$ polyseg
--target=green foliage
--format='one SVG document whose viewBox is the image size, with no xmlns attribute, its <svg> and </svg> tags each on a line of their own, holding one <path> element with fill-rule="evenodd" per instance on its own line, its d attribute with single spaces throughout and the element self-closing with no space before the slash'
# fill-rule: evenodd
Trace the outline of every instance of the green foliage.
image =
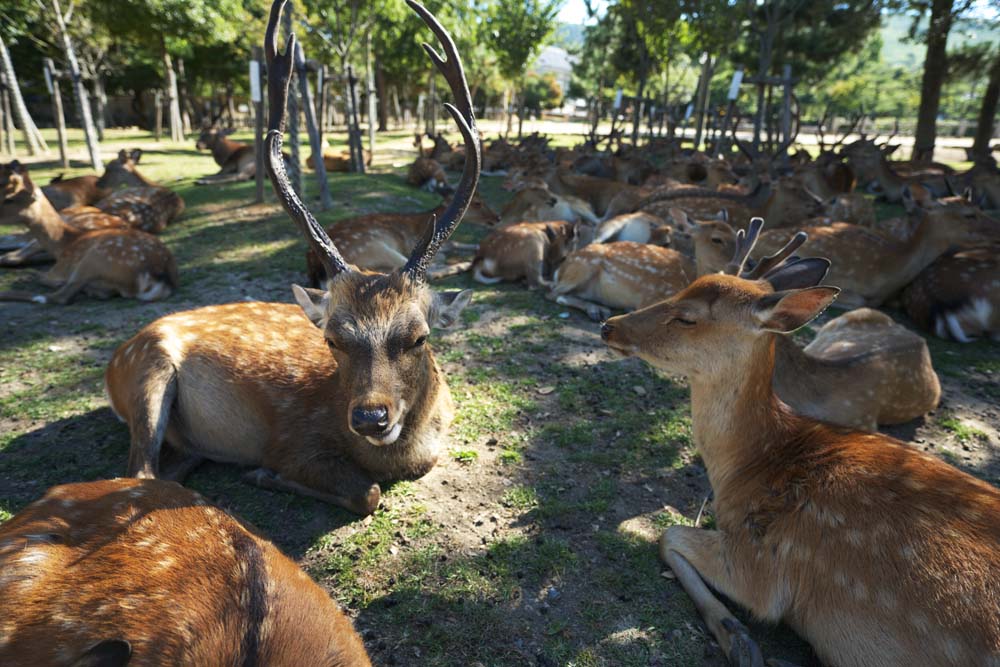
<svg viewBox="0 0 1000 667">
<path fill-rule="evenodd" d="M 562 105 L 563 93 L 561 87 L 552 73 L 548 73 L 541 76 L 535 75 L 529 75 L 526 79 L 523 91 L 525 108 L 539 115 L 543 109 L 550 109 L 557 108 Z"/>
<path fill-rule="evenodd" d="M 537 55 L 540 48 L 555 28 L 555 18 L 560 5 L 559 0 L 493 0 L 488 10 L 487 33 L 491 46 L 497 57 L 497 67 L 503 76 L 512 81 L 521 81 L 527 68 Z"/>
</svg>

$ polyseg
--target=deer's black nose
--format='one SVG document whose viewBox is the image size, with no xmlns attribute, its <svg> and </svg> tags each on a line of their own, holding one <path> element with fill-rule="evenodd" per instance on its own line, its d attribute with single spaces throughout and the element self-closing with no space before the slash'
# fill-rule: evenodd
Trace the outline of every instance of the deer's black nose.
<svg viewBox="0 0 1000 667">
<path fill-rule="evenodd" d="M 614 329 L 613 325 L 606 321 L 601 325 L 601 336 L 604 341 L 607 341 Z"/>
<path fill-rule="evenodd" d="M 383 406 L 365 406 L 352 409 L 351 417 L 351 425 L 353 430 L 361 435 L 370 436 L 376 436 L 382 434 L 389 427 L 388 409 Z"/>
</svg>

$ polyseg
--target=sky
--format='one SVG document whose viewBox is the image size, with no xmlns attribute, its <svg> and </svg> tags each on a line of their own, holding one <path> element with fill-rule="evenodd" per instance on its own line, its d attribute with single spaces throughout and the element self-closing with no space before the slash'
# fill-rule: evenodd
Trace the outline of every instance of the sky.
<svg viewBox="0 0 1000 667">
<path fill-rule="evenodd" d="M 575 24 L 580 24 L 585 22 L 586 16 L 586 12 L 584 0 L 564 0 L 564 4 L 558 16 L 558 20 L 564 23 Z M 598 8 L 598 13 L 603 13 L 603 9 L 607 4 L 607 0 L 592 0 L 592 4 L 595 4 Z"/>
</svg>

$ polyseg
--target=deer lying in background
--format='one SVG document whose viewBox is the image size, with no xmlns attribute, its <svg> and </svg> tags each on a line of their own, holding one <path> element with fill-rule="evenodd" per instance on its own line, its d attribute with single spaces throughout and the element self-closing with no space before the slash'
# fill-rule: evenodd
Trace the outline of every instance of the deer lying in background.
<svg viewBox="0 0 1000 667">
<path fill-rule="evenodd" d="M 492 231 L 480 242 L 472 267 L 474 279 L 483 284 L 493 284 L 503 281 L 514 282 L 525 279 L 531 288 L 548 284 L 554 272 L 570 250 L 576 238 L 576 223 L 561 221 L 515 223 Z"/>
<path fill-rule="evenodd" d="M 591 225 L 597 225 L 599 221 L 590 206 L 585 201 L 573 196 L 558 195 L 551 192 L 544 182 L 532 184 L 518 191 L 500 212 L 500 224 L 504 225 L 525 222 L 540 222 L 558 220 L 573 222 L 581 221 Z"/>
<path fill-rule="evenodd" d="M 145 301 L 154 301 L 169 297 L 178 284 L 176 263 L 168 248 L 156 237 L 134 229 L 113 227 L 112 221 L 106 221 L 108 228 L 90 231 L 68 225 L 29 177 L 27 170 L 16 161 L 0 167 L 0 189 L 3 195 L 2 210 L 28 227 L 28 233 L 38 245 L 56 259 L 56 264 L 40 280 L 45 285 L 59 289 L 48 296 L 24 292 L 0 292 L 0 300 L 7 300 L 65 304 L 81 291 L 99 298 L 108 298 L 116 294 Z"/>
<path fill-rule="evenodd" d="M 703 276 L 671 299 L 605 322 L 601 335 L 612 351 L 640 358 L 664 371 L 690 379 L 693 435 L 713 489 L 716 530 L 675 525 L 664 531 L 659 550 L 733 665 L 763 665 L 762 654 L 744 627 L 709 590 L 708 585 L 767 622 L 784 621 L 808 641 L 824 664 L 839 667 L 882 665 L 996 665 L 1000 657 L 1000 543 L 1000 490 L 888 436 L 834 427 L 792 412 L 772 391 L 776 335 L 786 335 L 810 322 L 836 298 L 837 288 L 816 286 L 825 275 L 829 261 L 813 258 L 778 264 L 764 261 L 746 279 L 730 275 Z M 753 243 L 752 236 L 731 263 L 732 274 L 740 274 Z"/>
<path fill-rule="evenodd" d="M 408 167 L 406 182 L 411 185 L 430 192 L 446 192 L 449 186 L 443 166 L 432 158 L 419 157 Z"/>
<path fill-rule="evenodd" d="M 220 170 L 217 174 L 206 176 L 198 179 L 194 182 L 199 185 L 218 184 L 251 180 L 255 178 L 256 172 L 256 166 L 254 149 L 251 144 L 230 140 L 227 135 L 233 130 L 224 130 L 218 127 L 215 119 L 204 126 L 196 144 L 197 150 L 209 150 Z"/>
<path fill-rule="evenodd" d="M 876 307 L 908 284 L 938 257 L 955 245 L 989 242 L 995 223 L 968 205 L 957 203 L 928 210 L 916 209 L 916 222 L 906 241 L 890 238 L 865 227 L 848 223 L 803 227 L 810 238 L 799 251 L 802 256 L 825 256 L 836 262 L 831 270 L 831 281 L 837 282 L 843 290 L 839 303 L 846 308 L 866 306 Z M 762 233 L 756 245 L 763 253 L 772 253 L 781 248 L 795 232 L 789 229 L 779 229 Z M 707 272 L 720 269 L 727 261 L 724 246 L 713 242 L 700 257 L 702 271 Z M 696 246 L 699 238 L 734 239 L 736 234 L 727 224 L 721 222 L 702 223 L 695 234 Z"/>
<path fill-rule="evenodd" d="M 389 272 L 399 269 L 407 263 L 408 256 L 419 243 L 426 231 L 429 220 L 442 217 L 455 198 L 450 194 L 445 196 L 440 204 L 434 209 L 415 213 L 375 213 L 356 216 L 341 220 L 328 227 L 326 231 L 346 262 L 363 270 Z M 498 216 L 476 193 L 471 199 L 464 217 L 465 221 L 491 226 L 497 223 Z M 326 283 L 327 275 L 315 250 L 309 249 L 306 254 L 307 271 L 311 287 L 319 287 Z"/>
<path fill-rule="evenodd" d="M 180 479 L 203 458 L 256 467 L 246 478 L 259 486 L 309 495 L 364 515 L 374 512 L 381 496 L 380 481 L 419 478 L 435 466 L 454 413 L 450 392 L 427 341 L 432 327 L 453 324 L 472 294 L 438 295 L 427 286 L 427 266 L 459 223 L 475 191 L 480 169 L 480 149 L 469 91 L 453 40 L 432 14 L 412 0 L 408 2 L 441 41 L 446 60 L 427 46 L 428 54 L 449 83 L 458 107 L 446 106 L 458 124 L 470 155 L 452 203 L 428 228 L 403 268 L 388 274 L 360 271 L 350 266 L 292 189 L 282 162 L 281 147 L 295 38 L 290 36 L 283 55 L 277 52 L 277 31 L 284 0 L 272 4 L 265 41 L 270 117 L 267 139 L 267 166 L 277 196 L 324 266 L 329 279 L 325 291 L 292 288 L 299 305 L 239 302 L 173 314 L 153 322 L 115 352 L 105 375 L 111 408 L 129 425 L 131 440 L 128 473 L 143 478 L 167 476 Z M 179 453 L 183 459 L 173 469 L 161 468 L 161 453 Z"/>
<path fill-rule="evenodd" d="M 887 202 L 898 203 L 903 201 L 903 189 L 908 185 L 919 184 L 931 190 L 935 197 L 947 196 L 950 192 L 950 187 L 944 173 L 938 173 L 936 169 L 929 171 L 913 171 L 908 174 L 899 173 L 893 164 L 889 162 L 883 152 L 870 140 L 861 139 L 843 148 L 843 153 L 851 164 L 862 177 L 877 184 L 881 194 Z M 895 163 L 896 167 L 903 168 L 905 164 Z"/>
<path fill-rule="evenodd" d="M 678 291 L 690 283 L 696 275 L 694 262 L 676 250 L 640 243 L 622 241 L 613 243 L 591 244 L 569 254 L 556 272 L 554 284 L 547 298 L 561 304 L 584 311 L 592 320 L 601 321 L 610 316 L 610 309 L 634 310 Z"/>
<path fill-rule="evenodd" d="M 90 174 L 82 176 L 65 179 L 60 175 L 50 181 L 49 185 L 43 186 L 42 190 L 55 208 L 60 211 L 67 208 L 92 205 L 109 194 L 111 189 L 100 187 L 98 183 L 99 179 L 97 175 Z"/>
<path fill-rule="evenodd" d="M 833 424 L 871 431 L 877 430 L 878 425 L 901 424 L 920 417 L 937 408 L 941 392 L 939 380 L 933 368 L 930 352 L 924 339 L 893 321 L 887 314 L 863 307 L 847 313 L 826 323 L 803 350 L 789 337 L 779 337 L 775 344 L 774 390 L 779 397 L 800 414 Z"/>
<path fill-rule="evenodd" d="M 945 254 L 921 272 L 903 292 L 902 301 L 908 315 L 917 325 L 939 337 L 965 343 L 981 338 L 1000 340 L 1000 243 Z"/>
<path fill-rule="evenodd" d="M 573 173 L 546 163 L 542 165 L 532 165 L 511 169 L 504 183 L 504 188 L 510 190 L 518 190 L 536 185 L 541 179 L 551 192 L 558 195 L 577 197 L 588 204 L 597 216 L 604 216 L 612 201 L 619 193 L 640 191 L 640 187 L 616 181 Z"/>
<path fill-rule="evenodd" d="M 361 667 L 371 665 L 361 639 L 329 595 L 272 544 L 196 494 L 172 482 L 118 479 L 56 486 L 0 527 L 0 598 L 5 601 L 0 617 L 5 639 L 0 644 L 0 663 L 7 665 L 69 665 L 80 667 L 154 666 L 167 664 L 236 665 L 337 665 Z"/>
<path fill-rule="evenodd" d="M 120 151 L 118 157 L 107 165 L 105 173 L 98 182 L 102 188 L 110 188 L 112 192 L 96 204 L 97 208 L 109 214 L 117 216 L 127 221 L 131 227 L 150 233 L 159 233 L 182 214 L 185 208 L 184 200 L 176 193 L 144 177 L 137 168 L 142 153 L 141 149 L 135 149 L 129 152 Z"/>
</svg>

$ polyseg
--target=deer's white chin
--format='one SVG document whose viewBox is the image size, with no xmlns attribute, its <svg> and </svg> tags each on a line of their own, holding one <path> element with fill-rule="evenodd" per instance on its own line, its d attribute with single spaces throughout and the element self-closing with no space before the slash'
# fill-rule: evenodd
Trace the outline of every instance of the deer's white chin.
<svg viewBox="0 0 1000 667">
<path fill-rule="evenodd" d="M 370 436 L 366 436 L 366 438 L 372 445 L 383 446 L 393 444 L 400 436 L 402 428 L 402 422 L 397 422 L 385 435 L 378 437 Z"/>
</svg>

